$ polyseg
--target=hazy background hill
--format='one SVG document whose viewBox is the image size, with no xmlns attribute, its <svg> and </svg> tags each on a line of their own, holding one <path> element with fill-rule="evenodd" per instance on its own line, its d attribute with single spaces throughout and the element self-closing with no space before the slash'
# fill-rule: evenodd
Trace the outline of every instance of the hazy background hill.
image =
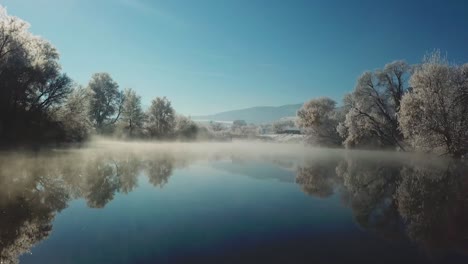
<svg viewBox="0 0 468 264">
<path fill-rule="evenodd" d="M 278 120 L 282 118 L 296 116 L 296 112 L 302 107 L 302 104 L 292 104 L 290 105 L 286 105 L 274 107 L 275 106 L 265 106 L 253 107 L 244 109 L 221 112 L 213 115 L 195 116 L 192 117 L 193 120 L 201 120 L 224 121 L 244 120 L 248 123 L 260 124 L 265 123 L 269 123 Z"/>
</svg>

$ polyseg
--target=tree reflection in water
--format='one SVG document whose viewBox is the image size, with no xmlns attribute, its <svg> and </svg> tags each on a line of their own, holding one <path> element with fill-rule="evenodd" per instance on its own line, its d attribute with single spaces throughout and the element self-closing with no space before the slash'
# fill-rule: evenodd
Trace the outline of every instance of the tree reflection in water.
<svg viewBox="0 0 468 264">
<path fill-rule="evenodd" d="M 154 157 L 156 158 L 150 160 L 146 162 L 146 168 L 149 181 L 153 186 L 162 188 L 166 183 L 167 185 L 168 180 L 172 173 L 174 164 L 176 159 L 170 155 L 166 154 L 160 154 Z"/>
<path fill-rule="evenodd" d="M 403 239 L 408 238 L 428 251 L 457 249 L 461 251 L 468 252 L 468 185 L 468 164 L 460 162 L 449 161 L 432 165 L 427 162 L 396 162 L 345 157 L 336 164 L 336 173 L 332 172 L 330 163 L 309 161 L 307 166 L 297 168 L 296 181 L 305 193 L 320 198 L 332 195 L 337 189 L 345 205 L 350 207 L 357 223 L 366 230 L 374 232 L 388 239 Z"/>
<path fill-rule="evenodd" d="M 306 158 L 291 160 L 285 159 L 279 160 L 274 155 L 252 158 L 247 155 L 240 155 L 215 153 L 210 159 L 218 160 L 227 158 L 235 162 L 245 160 L 267 162 L 283 167 L 287 172 L 296 169 L 295 181 L 305 193 L 314 197 L 325 198 L 335 195 L 340 196 L 344 204 L 350 208 L 358 225 L 364 229 L 388 239 L 401 240 L 408 238 L 429 251 L 450 249 L 467 250 L 468 223 L 468 166 L 464 163 L 451 161 L 432 164 L 413 160 L 369 159 L 349 155 Z M 74 199 L 84 199 L 90 208 L 102 208 L 112 201 L 117 193 L 128 194 L 137 187 L 139 175 L 146 175 L 150 184 L 162 188 L 167 184 L 174 169 L 185 166 L 202 157 L 198 153 L 184 155 L 166 151 L 146 152 L 123 151 L 119 152 L 93 151 L 68 151 L 55 153 L 0 155 L 0 263 L 17 263 L 19 256 L 30 250 L 33 245 L 46 238 L 52 229 L 52 223 L 57 213 L 66 208 L 69 202 Z M 285 178 L 279 174 L 273 177 Z"/>
<path fill-rule="evenodd" d="M 335 171 L 336 163 L 338 161 L 332 160 L 315 160 L 307 163 L 303 166 L 298 166 L 297 173 L 295 182 L 301 186 L 302 191 L 309 195 L 317 197 L 324 198 L 331 196 L 334 192 L 336 187 L 339 185 L 340 181 Z"/>
<path fill-rule="evenodd" d="M 468 168 L 467 164 L 453 162 L 442 168 L 430 168 L 417 166 L 403 169 L 401 181 L 395 195 L 400 214 L 407 224 L 407 232 L 409 237 L 414 240 L 425 246 L 426 249 L 432 249 L 436 248 L 447 249 L 454 248 L 468 253 L 468 178 L 467 176 Z"/>
<path fill-rule="evenodd" d="M 0 259 L 0 263 L 18 263 L 18 256 L 26 252 L 36 243 L 47 237 L 52 229 L 51 223 L 54 218 L 56 213 L 67 207 L 67 203 L 70 198 L 69 194 L 61 179 L 54 177 L 56 171 L 48 169 L 48 165 L 33 159 L 30 162 L 23 159 L 0 159 Z"/>
<path fill-rule="evenodd" d="M 68 202 L 72 199 L 84 198 L 90 208 L 103 208 L 113 199 L 116 193 L 129 193 L 137 186 L 138 176 L 142 172 L 147 174 L 149 180 L 153 185 L 162 187 L 167 182 L 175 165 L 175 158 L 169 154 L 159 155 L 137 155 L 133 153 L 118 154 L 102 153 L 78 153 L 57 155 L 50 153 L 19 155 L 21 154 L 0 156 L 0 263 L 18 263 L 18 257 L 29 251 L 32 246 L 47 237 L 52 229 L 52 223 L 57 213 L 67 207 Z"/>
</svg>

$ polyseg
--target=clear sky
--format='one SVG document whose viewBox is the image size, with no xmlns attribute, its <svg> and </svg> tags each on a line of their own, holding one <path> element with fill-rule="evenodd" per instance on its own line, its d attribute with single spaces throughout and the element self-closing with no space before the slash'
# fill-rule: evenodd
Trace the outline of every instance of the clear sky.
<svg viewBox="0 0 468 264">
<path fill-rule="evenodd" d="M 131 87 L 142 96 L 144 105 L 148 105 L 154 96 L 168 96 L 177 111 L 183 114 L 205 114 L 253 106 L 301 103 L 313 97 L 328 96 L 340 102 L 343 94 L 352 90 L 358 76 L 365 70 L 378 68 L 393 60 L 404 59 L 411 63 L 418 63 L 427 52 L 437 49 L 448 54 L 449 60 L 458 63 L 468 62 L 468 1 L 394 0 L 381 1 L 323 0 L 171 0 L 164 1 L 145 0 L 0 0 L 12 15 L 18 16 L 31 23 L 33 32 L 51 41 L 59 50 L 64 71 L 78 83 L 86 85 L 92 73 L 106 71 L 124 88 Z"/>
</svg>

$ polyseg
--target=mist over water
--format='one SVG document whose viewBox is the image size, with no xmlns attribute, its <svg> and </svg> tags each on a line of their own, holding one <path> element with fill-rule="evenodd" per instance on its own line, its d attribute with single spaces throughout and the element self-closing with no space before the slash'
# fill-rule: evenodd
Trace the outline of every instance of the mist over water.
<svg viewBox="0 0 468 264">
<path fill-rule="evenodd" d="M 229 263 L 283 263 L 287 260 L 297 263 L 310 262 L 309 253 L 319 262 L 338 263 L 347 260 L 371 263 L 425 263 L 429 260 L 436 263 L 465 263 L 468 211 L 467 203 L 468 183 L 466 163 L 432 156 L 403 153 L 312 148 L 296 144 L 281 144 L 243 141 L 224 143 L 173 143 L 121 142 L 99 139 L 82 148 L 46 150 L 38 152 L 1 152 L 0 157 L 0 259 L 3 263 L 89 263 L 184 263 L 188 262 Z"/>
</svg>

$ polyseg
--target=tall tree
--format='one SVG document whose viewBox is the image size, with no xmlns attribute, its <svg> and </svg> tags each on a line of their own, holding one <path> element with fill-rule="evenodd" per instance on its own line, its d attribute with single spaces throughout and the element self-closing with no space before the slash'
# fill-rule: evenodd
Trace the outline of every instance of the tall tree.
<svg viewBox="0 0 468 264">
<path fill-rule="evenodd" d="M 234 133 L 239 133 L 242 129 L 243 127 L 247 126 L 247 124 L 245 120 L 234 120 L 232 124 L 231 129 Z"/>
<path fill-rule="evenodd" d="M 49 42 L 29 32 L 29 24 L 19 18 L 8 15 L 5 8 L 0 6 L 0 133 L 0 139 L 7 141 L 35 137 L 40 140 L 42 134 L 46 134 L 46 128 L 51 125 L 50 111 L 61 105 L 72 89 L 71 79 L 61 72 L 58 52 Z"/>
<path fill-rule="evenodd" d="M 151 137 L 162 138 L 168 137 L 173 133 L 175 125 L 175 112 L 171 105 L 171 102 L 165 97 L 158 97 L 153 100 L 147 114 L 148 118 L 147 128 L 148 132 Z"/>
<path fill-rule="evenodd" d="M 63 129 L 64 135 L 66 141 L 82 141 L 88 137 L 91 132 L 92 128 L 92 124 L 89 118 L 89 94 L 85 88 L 77 87 L 72 92 L 67 98 L 65 104 L 54 112 L 55 120 L 61 124 Z"/>
<path fill-rule="evenodd" d="M 118 84 L 114 81 L 108 73 L 95 73 L 92 77 L 88 85 L 88 89 L 92 92 L 90 103 L 90 118 L 96 128 L 99 132 L 103 132 L 109 125 L 113 125 L 119 118 L 122 110 L 124 99 L 124 94 L 117 88 L 119 88 Z"/>
<path fill-rule="evenodd" d="M 468 96 L 468 64 L 460 65 L 450 65 L 445 58 L 441 57 L 439 52 L 436 52 L 425 58 L 424 62 L 416 69 L 410 81 L 412 88 L 411 92 L 404 96 L 402 102 L 400 116 L 401 129 L 412 145 L 418 149 L 429 150 L 449 154 L 456 157 L 460 157 L 468 152 Z"/>
<path fill-rule="evenodd" d="M 176 136 L 180 139 L 191 140 L 195 139 L 197 136 L 198 131 L 198 127 L 196 123 L 188 117 L 180 115 L 177 115 L 175 119 L 175 132 Z"/>
<path fill-rule="evenodd" d="M 337 120 L 338 115 L 338 111 L 336 108 L 336 102 L 329 98 L 323 97 L 321 98 L 313 99 L 305 103 L 301 109 L 297 113 L 297 125 L 306 133 L 308 142 L 312 144 L 330 146 L 341 145 L 341 139 L 337 131 L 337 127 L 339 120 Z"/>
<path fill-rule="evenodd" d="M 348 147 L 364 145 L 370 141 L 376 142 L 380 146 L 397 146 L 402 149 L 405 147 L 402 144 L 403 137 L 398 125 L 398 114 L 400 110 L 401 99 L 408 89 L 408 79 L 411 72 L 411 68 L 405 61 L 396 61 L 385 65 L 384 70 L 377 70 L 373 72 L 368 71 L 361 75 L 358 80 L 354 91 L 347 97 L 345 103 L 348 110 L 345 121 L 340 126 L 347 129 L 340 129 L 346 136 L 344 144 Z"/>
<path fill-rule="evenodd" d="M 125 99 L 123 104 L 121 116 L 119 122 L 119 126 L 127 136 L 131 137 L 136 136 L 141 134 L 143 127 L 145 119 L 145 115 L 142 109 L 141 102 L 141 96 L 137 95 L 135 91 L 131 89 L 126 89 L 124 92 L 124 97 Z"/>
<path fill-rule="evenodd" d="M 287 120 L 280 120 L 273 123 L 272 128 L 275 133 L 281 133 L 286 129 L 289 127 L 294 127 L 295 125 L 295 124 L 294 120 L 290 119 L 285 119 Z"/>
</svg>

